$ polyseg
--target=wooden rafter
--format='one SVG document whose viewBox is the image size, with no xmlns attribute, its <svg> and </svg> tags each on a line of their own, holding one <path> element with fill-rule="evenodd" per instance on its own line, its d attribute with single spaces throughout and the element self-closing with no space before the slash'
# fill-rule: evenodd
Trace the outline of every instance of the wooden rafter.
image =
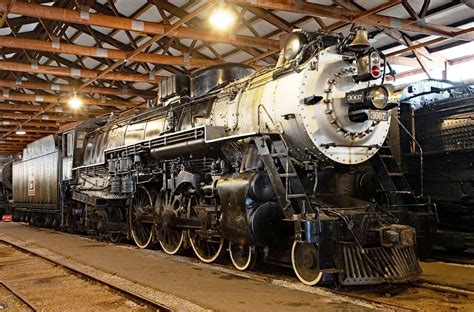
<svg viewBox="0 0 474 312">
<path fill-rule="evenodd" d="M 260 62 L 275 64 L 280 48 L 279 38 L 310 21 L 317 24 L 321 29 L 336 31 L 352 23 L 367 24 L 384 30 L 395 42 L 380 49 L 401 48 L 387 55 L 392 63 L 403 64 L 416 68 L 412 74 L 437 66 L 440 62 L 432 52 L 474 39 L 474 28 L 460 29 L 473 20 L 459 21 L 448 26 L 427 23 L 428 18 L 463 4 L 459 1 L 452 0 L 436 6 L 429 0 L 422 1 L 421 8 L 417 11 L 410 0 L 383 0 L 366 9 L 353 0 L 334 0 L 332 5 L 321 5 L 316 1 L 227 0 L 239 21 L 230 34 L 213 32 L 201 15 L 188 15 L 196 3 L 190 0 L 179 6 L 168 1 L 148 0 L 137 5 L 126 16 L 117 1 L 57 0 L 42 6 L 49 0 L 0 0 L 0 14 L 4 19 L 2 30 L 11 29 L 10 35 L 0 37 L 0 88 L 6 90 L 7 97 L 0 97 L 0 117 L 12 126 L 22 125 L 27 128 L 40 129 L 47 125 L 54 126 L 91 117 L 108 113 L 155 97 L 158 82 L 168 74 L 188 74 L 197 68 L 227 61 L 242 51 L 249 55 L 243 63 L 252 64 Z M 75 112 L 65 105 L 66 97 L 77 89 L 88 102 L 87 111 Z M 8 137 L 0 140 L 0 153 L 5 150 L 5 139 L 15 139 L 15 148 L 21 150 L 22 145 L 46 134 L 40 132 L 35 136 L 16 136 L 13 131 L 8 131 Z M 389 17 L 384 15 L 385 10 L 394 7 L 405 8 L 409 18 Z M 301 17 L 290 22 L 282 18 L 281 11 L 300 13 Z M 142 21 L 143 16 L 156 8 L 158 13 L 154 21 Z M 13 17 L 3 14 L 10 7 L 12 13 L 21 15 Z M 36 27 L 26 30 L 21 26 L 34 23 Z M 227 45 L 226 53 L 221 52 L 222 44 Z M 323 18 L 337 20 L 331 24 Z M 60 39 L 60 48 L 53 47 Z M 432 34 L 435 38 L 421 39 Z M 156 44 L 150 45 L 151 40 L 157 39 Z M 265 27 L 273 29 L 265 34 Z M 86 15 L 81 17 L 81 7 Z M 86 37 L 92 41 L 84 43 Z"/>
<path fill-rule="evenodd" d="M 361 14 L 357 11 L 342 9 L 314 3 L 295 1 L 289 1 L 279 2 L 267 0 L 229 0 L 228 2 L 241 5 L 248 5 L 268 9 L 299 13 L 307 15 L 330 18 L 348 22 L 352 21 L 354 18 L 358 18 L 358 23 L 379 27 L 414 32 L 431 35 L 435 35 L 449 38 L 454 37 L 461 39 L 470 41 L 474 40 L 474 34 L 470 33 L 466 33 L 458 34 L 462 30 L 454 27 L 438 25 L 427 23 L 423 26 L 417 24 L 400 18 L 386 16 L 378 14 L 371 14 L 367 16 L 357 16 Z"/>
<path fill-rule="evenodd" d="M 161 35 L 169 32 L 170 26 L 162 23 L 144 22 L 135 21 L 130 19 L 94 13 L 89 13 L 89 19 L 82 19 L 79 11 L 62 9 L 34 4 L 20 3 L 15 3 L 9 12 L 34 17 L 43 18 L 65 22 L 72 23 L 92 25 L 117 29 L 133 31 L 139 31 L 150 34 Z M 233 38 L 222 36 L 216 33 L 187 27 L 180 27 L 169 34 L 175 37 L 201 40 L 209 42 L 216 42 L 264 48 L 274 48 L 279 45 L 277 42 L 267 39 L 261 39 L 248 36 L 236 36 Z M 8 9 L 7 0 L 0 0 L 0 12 L 4 12 Z"/>
</svg>

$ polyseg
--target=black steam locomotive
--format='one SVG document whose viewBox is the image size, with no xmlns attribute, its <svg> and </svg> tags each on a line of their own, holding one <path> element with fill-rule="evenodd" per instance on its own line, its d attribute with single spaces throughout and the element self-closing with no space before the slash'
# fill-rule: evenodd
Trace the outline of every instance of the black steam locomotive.
<svg viewBox="0 0 474 312">
<path fill-rule="evenodd" d="M 91 233 L 116 241 L 125 236 L 132 238 L 138 247 L 144 248 L 157 241 L 167 254 L 177 254 L 190 247 L 199 259 L 208 263 L 215 261 L 227 250 L 235 267 L 240 270 L 252 269 L 258 255 L 268 262 L 291 264 L 298 278 L 305 284 L 313 285 L 334 277 L 343 285 L 355 285 L 414 280 L 421 272 L 415 252 L 416 235 L 413 228 L 396 222 L 394 215 L 379 205 L 334 192 L 322 193 L 331 176 L 325 169 L 335 164 L 351 167 L 365 162 L 379 154 L 389 130 L 391 109 L 398 104 L 392 100 L 392 87 L 384 83 L 387 67 L 383 55 L 369 44 L 364 29 L 354 29 L 348 37 L 337 34 L 296 31 L 291 34 L 276 66 L 257 70 L 238 64 L 228 64 L 199 71 L 191 77 L 172 77 L 161 81 L 157 106 L 132 116 L 104 117 L 86 121 L 67 131 L 41 139 L 28 145 L 21 160 L 13 164 L 13 204 L 16 216 L 35 224 Z"/>
<path fill-rule="evenodd" d="M 403 166 L 411 185 L 420 192 L 423 184 L 423 192 L 430 197 L 437 206 L 439 228 L 437 232 L 435 244 L 451 250 L 463 250 L 474 247 L 474 89 L 467 84 L 441 80 L 427 80 L 415 83 L 406 88 L 401 97 L 400 119 L 404 127 L 410 131 L 409 136 L 401 130 L 400 145 Z M 423 158 L 423 176 L 412 173 L 420 171 L 420 153 Z M 417 146 L 410 137 L 416 138 Z"/>
</svg>

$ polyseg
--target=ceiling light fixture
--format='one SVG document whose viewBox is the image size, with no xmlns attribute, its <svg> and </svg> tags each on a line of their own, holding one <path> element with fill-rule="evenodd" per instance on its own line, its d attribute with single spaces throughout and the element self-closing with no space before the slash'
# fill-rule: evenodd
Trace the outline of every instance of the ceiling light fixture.
<svg viewBox="0 0 474 312">
<path fill-rule="evenodd" d="M 69 99 L 68 103 L 71 108 L 76 109 L 81 107 L 83 103 L 81 99 L 78 97 L 76 93 L 74 93 L 74 95 Z"/>
<path fill-rule="evenodd" d="M 211 10 L 209 21 L 213 28 L 222 31 L 228 30 L 234 23 L 236 18 L 230 7 L 226 3 L 224 0 L 220 0 L 218 4 Z"/>
<path fill-rule="evenodd" d="M 18 135 L 25 135 L 26 133 L 27 132 L 23 130 L 21 126 L 19 128 L 15 133 Z"/>
</svg>

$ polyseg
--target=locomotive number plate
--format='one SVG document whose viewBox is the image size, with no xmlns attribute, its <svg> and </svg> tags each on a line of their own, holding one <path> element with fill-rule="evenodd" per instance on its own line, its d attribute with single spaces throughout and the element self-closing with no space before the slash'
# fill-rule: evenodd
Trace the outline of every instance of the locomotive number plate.
<svg viewBox="0 0 474 312">
<path fill-rule="evenodd" d="M 388 111 L 373 110 L 369 110 L 368 112 L 369 114 L 368 118 L 369 120 L 378 121 L 388 121 L 389 117 Z"/>
</svg>

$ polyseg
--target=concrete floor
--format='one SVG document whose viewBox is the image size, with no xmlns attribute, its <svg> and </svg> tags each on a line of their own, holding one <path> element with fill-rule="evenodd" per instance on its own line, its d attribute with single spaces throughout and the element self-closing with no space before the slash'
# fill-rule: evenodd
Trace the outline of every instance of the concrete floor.
<svg viewBox="0 0 474 312">
<path fill-rule="evenodd" d="M 298 310 L 339 311 L 354 310 L 361 311 L 371 309 L 369 305 L 345 298 L 315 287 L 313 293 L 277 286 L 270 283 L 239 277 L 221 270 L 217 270 L 185 257 L 172 257 L 159 252 L 135 249 L 131 246 L 115 245 L 84 237 L 30 227 L 22 224 L 0 223 L 0 237 L 10 237 L 22 241 L 28 246 L 40 247 L 67 258 L 147 287 L 169 294 L 206 309 L 241 311 L 287 311 Z M 433 262 L 423 262 L 422 267 L 424 272 L 421 277 L 423 281 L 462 288 L 474 291 L 474 266 Z"/>
<path fill-rule="evenodd" d="M 178 297 L 191 302 L 201 307 L 215 310 L 240 311 L 291 311 L 295 310 L 342 311 L 360 311 L 369 310 L 368 306 L 346 301 L 341 297 L 331 294 L 324 295 L 295 290 L 266 283 L 240 277 L 206 267 L 180 261 L 176 261 L 171 257 L 155 252 L 151 253 L 128 247 L 113 245 L 78 236 L 29 227 L 21 224 L 9 223 L 0 223 L 0 236 L 15 238 L 24 242 L 29 246 L 41 247 L 81 263 L 116 275 L 137 283 Z"/>
</svg>

